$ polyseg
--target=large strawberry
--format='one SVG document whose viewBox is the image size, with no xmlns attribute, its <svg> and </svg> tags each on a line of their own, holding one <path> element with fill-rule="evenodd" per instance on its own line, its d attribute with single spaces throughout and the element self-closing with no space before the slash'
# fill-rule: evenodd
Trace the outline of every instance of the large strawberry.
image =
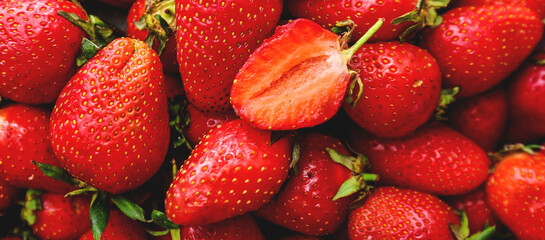
<svg viewBox="0 0 545 240">
<path fill-rule="evenodd" d="M 36 104 L 53 103 L 64 86 L 76 71 L 76 58 L 81 46 L 82 39 L 85 35 L 83 31 L 58 14 L 60 10 L 78 15 L 82 18 L 86 17 L 84 11 L 68 0 L 23 0 L 6 0 L 0 2 L 0 70 L 0 96 L 20 102 Z"/>
<path fill-rule="evenodd" d="M 473 6 L 483 6 L 497 4 L 495 5 L 507 4 L 524 6 L 535 11 L 539 15 L 541 19 L 545 17 L 545 1 L 537 0 L 457 0 L 452 2 L 452 7 Z"/>
<path fill-rule="evenodd" d="M 468 227 L 471 233 L 477 233 L 483 230 L 485 226 L 496 226 L 499 221 L 494 214 L 489 204 L 487 199 L 486 194 L 484 187 L 480 187 L 466 194 L 453 196 L 446 199 L 447 204 L 448 204 L 454 209 L 459 210 L 463 210 L 467 214 L 468 222 Z"/>
<path fill-rule="evenodd" d="M 181 234 L 181 240 L 237 240 L 241 239 L 248 240 L 266 240 L 252 216 L 248 214 L 244 215 L 230 218 L 220 222 L 203 226 L 195 226 L 183 227 Z"/>
<path fill-rule="evenodd" d="M 411 190 L 402 189 L 391 187 L 380 187 L 370 194 L 359 207 L 352 211 L 349 216 L 349 235 L 351 240 L 368 239 L 426 239 L 441 240 L 454 239 L 449 227 L 450 224 L 459 224 L 458 216 L 454 212 L 448 205 L 436 197 L 432 195 Z"/>
<path fill-rule="evenodd" d="M 181 0 L 176 2 L 176 10 L 178 62 L 188 100 L 199 110 L 220 112 L 230 108 L 229 99 L 232 84 L 236 74 L 252 52 L 261 44 L 263 40 L 271 35 L 280 17 L 282 10 L 282 0 L 264 0 L 257 2 L 242 0 L 213 1 L 209 0 L 201 1 Z"/>
<path fill-rule="evenodd" d="M 532 155 L 528 153 L 511 153 L 504 157 L 496 167 L 486 184 L 486 192 L 489 203 L 496 216 L 510 229 L 514 232 L 518 239 L 532 240 L 543 239 L 545 232 L 543 221 L 545 218 L 545 185 L 545 156 L 540 153 Z"/>
<path fill-rule="evenodd" d="M 40 169 L 30 162 L 33 161 L 59 166 L 59 162 L 54 154 L 50 143 L 49 132 L 50 128 L 49 123 L 50 111 L 44 108 L 30 106 L 22 104 L 11 104 L 0 109 L 0 153 L 0 178 L 12 185 L 22 188 L 30 188 L 37 189 L 59 193 L 65 193 L 73 188 L 69 185 L 45 176 Z"/>
<path fill-rule="evenodd" d="M 378 138 L 362 131 L 352 131 L 349 142 L 356 152 L 364 153 L 369 158 L 372 172 L 380 176 L 379 182 L 384 184 L 407 188 L 429 193 L 443 195 L 453 195 L 466 193 L 476 188 L 484 182 L 488 174 L 490 161 L 486 153 L 476 144 L 461 134 L 442 124 L 433 122 L 423 126 L 410 135 L 401 138 L 391 139 Z"/>
<path fill-rule="evenodd" d="M 111 210 L 109 216 L 108 223 L 104 232 L 101 236 L 99 240 L 147 240 L 147 235 L 141 223 L 137 221 L 131 219 L 118 210 Z M 92 230 L 89 230 L 78 239 L 81 240 L 93 240 L 93 234 Z"/>
<path fill-rule="evenodd" d="M 459 96 L 471 96 L 486 91 L 499 83 L 513 72 L 531 52 L 540 40 L 543 32 L 543 26 L 538 15 L 533 11 L 525 7 L 510 5 L 489 5 L 491 6 L 463 7 L 453 9 L 444 14 L 442 23 L 437 27 L 424 32 L 423 37 L 425 47 L 438 61 L 443 77 L 443 86 L 450 88 L 457 86 L 461 88 Z"/>
<path fill-rule="evenodd" d="M 165 202 L 166 212 L 169 218 L 177 224 L 194 226 L 210 224 L 257 209 L 266 203 L 277 192 L 288 175 L 291 153 L 290 141 L 285 137 L 271 144 L 271 132 L 254 128 L 244 121 L 239 119 L 221 124 L 209 132 L 205 137 L 194 149 L 177 174 L 167 193 Z"/>
<path fill-rule="evenodd" d="M 361 127 L 377 136 L 384 137 L 398 137 L 406 135 L 427 121 L 432 114 L 438 103 L 441 89 L 441 75 L 437 62 L 426 50 L 408 43 L 392 42 L 380 42 L 382 43 L 366 44 L 355 53 L 350 62 L 350 66 L 358 72 L 363 86 L 351 90 L 351 102 L 345 101 L 343 108 L 351 118 Z"/>
<path fill-rule="evenodd" d="M 113 193 L 120 193 L 138 187 L 151 177 L 162 164 L 168 147 L 169 137 L 168 107 L 164 87 L 161 63 L 156 53 L 144 42 L 128 38 L 121 38 L 110 43 L 93 58 L 74 76 L 63 90 L 56 104 L 51 117 L 51 142 L 56 155 L 64 168 L 75 177 L 101 190 Z"/>
</svg>

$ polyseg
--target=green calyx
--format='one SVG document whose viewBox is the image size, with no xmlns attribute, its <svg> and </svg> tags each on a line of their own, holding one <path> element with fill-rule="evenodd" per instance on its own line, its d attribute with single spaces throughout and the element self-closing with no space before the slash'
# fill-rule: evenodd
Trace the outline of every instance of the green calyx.
<svg viewBox="0 0 545 240">
<path fill-rule="evenodd" d="M 446 120 L 445 114 L 448 106 L 449 105 L 456 101 L 456 100 L 455 96 L 459 93 L 460 89 L 459 87 L 453 87 L 455 88 L 447 89 L 442 89 L 440 95 L 439 102 L 436 108 L 435 117 L 436 120 Z"/>
<path fill-rule="evenodd" d="M 392 20 L 392 24 L 397 25 L 406 22 L 410 21 L 415 23 L 403 32 L 400 37 L 401 41 L 405 41 L 407 39 L 415 33 L 427 27 L 434 27 L 438 26 L 442 22 L 442 18 L 437 12 L 438 9 L 446 7 L 451 0 L 418 0 L 414 10 L 410 12 L 404 14 L 397 18 Z"/>
<path fill-rule="evenodd" d="M 455 239 L 460 240 L 485 240 L 490 238 L 494 234 L 495 230 L 495 226 L 485 226 L 483 230 L 474 234 L 470 236 L 469 223 L 468 218 L 466 212 L 462 210 L 462 211 L 456 213 L 460 215 L 460 225 L 449 224 L 449 227 Z"/>
<path fill-rule="evenodd" d="M 139 30 L 148 30 L 148 34 L 145 41 L 149 46 L 153 46 L 156 39 L 159 43 L 158 54 L 162 53 L 166 45 L 167 41 L 174 32 L 176 28 L 175 11 L 175 0 L 146 0 L 146 7 L 145 5 L 146 12 L 135 24 Z"/>
<path fill-rule="evenodd" d="M 35 212 L 41 210 L 42 210 L 42 205 L 41 201 L 40 196 L 42 193 L 42 191 L 40 191 L 32 189 L 28 189 L 26 192 L 24 202 L 22 203 L 23 207 L 21 211 L 21 219 L 22 219 L 30 226 L 34 225 L 36 221 L 36 219 Z"/>
<path fill-rule="evenodd" d="M 168 101 L 170 121 L 169 120 L 170 127 L 176 131 L 175 137 L 174 135 L 172 140 L 174 148 L 177 148 L 183 145 L 185 145 L 189 151 L 193 149 L 191 145 L 183 133 L 183 128 L 188 128 L 190 121 L 189 113 L 188 115 L 186 108 L 187 108 L 187 100 L 183 99 L 182 101 L 178 101 L 175 99 L 169 99 Z"/>
</svg>

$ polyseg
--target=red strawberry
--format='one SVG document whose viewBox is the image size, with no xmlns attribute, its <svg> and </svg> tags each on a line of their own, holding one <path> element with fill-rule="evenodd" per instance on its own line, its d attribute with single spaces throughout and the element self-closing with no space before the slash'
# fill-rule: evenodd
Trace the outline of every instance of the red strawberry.
<svg viewBox="0 0 545 240">
<path fill-rule="evenodd" d="M 309 235 L 326 235 L 335 232 L 347 217 L 349 205 L 354 201 L 356 196 L 349 196 L 336 199 L 336 195 L 343 183 L 352 178 L 352 173 L 350 169 L 332 160 L 326 148 L 332 149 L 346 155 L 350 154 L 339 140 L 322 134 L 312 133 L 300 139 L 300 158 L 296 165 L 297 173 L 289 178 L 279 194 L 267 204 L 258 210 L 257 215 L 271 222 L 289 229 Z"/>
<path fill-rule="evenodd" d="M 229 99 L 232 84 L 236 74 L 252 52 L 261 44 L 263 40 L 271 35 L 280 17 L 282 10 L 282 0 L 263 0 L 258 3 L 250 1 L 235 0 L 219 1 L 212 0 L 198 1 L 183 0 L 176 2 L 177 40 L 178 60 L 186 94 L 189 102 L 201 111 L 211 111 L 218 112 L 225 111 L 230 108 Z"/>
<path fill-rule="evenodd" d="M 444 125 L 433 122 L 418 129 L 412 134 L 402 138 L 392 139 L 382 139 L 360 131 L 352 131 L 349 142 L 356 152 L 365 153 L 371 164 L 371 171 L 379 175 L 381 183 L 441 195 L 453 195 L 467 193 L 476 188 L 484 182 L 488 174 L 490 161 L 486 153 L 477 145 L 461 134 Z"/>
<path fill-rule="evenodd" d="M 27 188 L 38 189 L 58 193 L 65 193 L 73 189 L 71 186 L 46 176 L 42 173 L 43 172 L 30 161 L 34 161 L 59 166 L 59 162 L 53 153 L 49 137 L 49 125 L 50 111 L 46 109 L 22 104 L 11 104 L 0 109 L 0 153 L 0 178 L 12 185 L 22 188 Z"/>
<path fill-rule="evenodd" d="M 218 125 L 224 122 L 237 119 L 238 118 L 235 113 L 231 109 L 225 112 L 218 113 L 214 112 L 203 112 L 199 111 L 192 105 L 188 105 L 186 109 L 188 115 L 190 120 L 188 126 L 182 131 L 187 139 L 193 145 L 198 144 L 207 133 Z"/>
<path fill-rule="evenodd" d="M 49 193 L 40 194 L 41 209 L 35 212 L 36 221 L 31 227 L 34 233 L 42 239 L 55 239 L 59 240 L 68 239 L 76 239 L 86 232 L 91 228 L 89 217 L 89 212 L 90 198 L 83 195 L 68 197 L 61 195 Z"/>
<path fill-rule="evenodd" d="M 368 239 L 431 239 L 435 240 L 454 239 L 449 228 L 449 224 L 459 224 L 458 217 L 449 206 L 436 197 L 432 195 L 411 190 L 402 189 L 391 187 L 379 187 L 366 198 L 361 206 L 351 212 L 349 216 L 349 234 L 351 240 Z"/>
<path fill-rule="evenodd" d="M 464 7 L 452 9 L 443 15 L 442 23 L 437 27 L 424 32 L 423 37 L 425 47 L 438 61 L 443 77 L 443 85 L 449 89 L 458 85 L 461 89 L 458 96 L 472 96 L 490 89 L 511 74 L 531 52 L 540 40 L 543 32 L 543 25 L 536 13 L 525 7 L 510 5 L 492 5 L 477 7 Z"/>
<path fill-rule="evenodd" d="M 11 185 L 4 181 L 4 180 L 0 179 L 0 212 L 10 207 L 13 202 L 16 198 L 18 194 L 18 188 L 15 187 Z M 0 216 L 2 215 L 1 213 Z"/>
<path fill-rule="evenodd" d="M 292 236 L 288 236 L 280 238 L 280 240 L 321 240 L 322 238 L 317 237 L 313 236 L 303 235 L 290 235 Z"/>
<path fill-rule="evenodd" d="M 110 213 L 107 226 L 100 238 L 100 240 L 147 240 L 147 235 L 141 223 L 137 221 L 132 220 L 125 215 L 119 210 L 111 210 Z M 79 238 L 79 240 L 93 240 L 93 235 L 91 230 L 88 230 L 84 235 Z"/>
<path fill-rule="evenodd" d="M 487 182 L 486 187 L 487 196 L 490 206 L 498 218 L 510 229 L 514 232 L 518 239 L 523 239 L 527 240 L 536 239 L 542 239 L 545 235 L 545 231 L 543 222 L 545 218 L 545 184 L 545 156 L 539 153 L 534 155 L 526 153 L 513 153 L 504 157 L 501 162 L 497 165 Z"/>
<path fill-rule="evenodd" d="M 74 76 L 63 90 L 56 104 L 51 117 L 51 140 L 53 148 L 63 167 L 72 175 L 99 189 L 112 193 L 119 193 L 136 188 L 149 179 L 159 168 L 163 162 L 168 147 L 169 137 L 168 107 L 164 87 L 161 65 L 157 54 L 143 42 L 127 38 L 115 39 L 103 49 Z"/>
<path fill-rule="evenodd" d="M 184 227 L 181 234 L 182 240 L 237 240 L 241 239 L 248 240 L 265 240 L 265 239 L 254 219 L 253 219 L 251 215 L 246 214 L 244 215 L 230 218 L 220 222 L 204 226 L 194 226 Z"/>
<path fill-rule="evenodd" d="M 344 102 L 343 108 L 351 118 L 362 128 L 380 137 L 400 137 L 408 134 L 427 121 L 432 114 L 438 103 L 441 89 L 441 75 L 436 60 L 426 51 L 409 43 L 391 42 L 381 42 L 383 43 L 366 44 L 355 53 L 350 62 L 350 66 L 359 72 L 363 87 L 361 92 L 356 88 L 350 96 L 356 103 Z"/>
<path fill-rule="evenodd" d="M 460 210 L 464 210 L 468 216 L 469 229 L 471 233 L 476 233 L 484 229 L 485 225 L 490 226 L 495 226 L 499 222 L 493 213 L 491 208 L 487 200 L 486 193 L 484 187 L 480 187 L 466 194 L 449 197 L 446 201 L 453 209 Z"/>
<path fill-rule="evenodd" d="M 77 14 L 84 19 L 86 13 L 70 1 L 62 0 L 41 0 L 37 1 L 27 0 L 6 0 L 0 2 L 0 60 L 0 80 L 0 96 L 20 102 L 36 104 L 53 103 L 64 86 L 76 71 L 76 57 L 79 52 L 84 32 L 62 17 L 57 14 L 59 10 Z"/>
<path fill-rule="evenodd" d="M 253 128 L 247 123 L 240 119 L 223 123 L 208 133 L 204 139 L 196 146 L 177 174 L 167 193 L 165 203 L 167 216 L 174 222 L 181 225 L 197 226 L 210 224 L 257 209 L 266 203 L 277 192 L 287 176 L 291 151 L 290 141 L 285 137 L 271 144 L 271 132 Z"/>
<path fill-rule="evenodd" d="M 180 95 L 184 95 L 184 90 L 182 85 L 182 81 L 180 77 L 175 75 L 165 74 L 164 76 L 166 96 L 170 99 L 172 99 Z"/>
<path fill-rule="evenodd" d="M 342 50 L 337 35 L 306 19 L 298 19 L 277 28 L 275 34 L 264 42 L 252 55 L 237 74 L 231 92 L 231 102 L 236 113 L 242 118 L 261 129 L 284 130 L 315 126 L 328 120 L 338 111 L 349 82 L 350 74 L 346 65 L 355 50 L 361 46 L 367 38 L 363 39 L 350 49 Z M 380 25 L 376 24 L 366 37 L 370 36 Z"/>
<path fill-rule="evenodd" d="M 509 4 L 513 5 L 524 6 L 536 12 L 542 20 L 545 16 L 545 1 L 537 0 L 458 0 L 456 1 L 452 1 L 454 7 L 471 6 L 483 6 L 497 4 L 495 5 Z"/>
<path fill-rule="evenodd" d="M 504 134 L 507 124 L 507 117 L 508 113 L 507 98 L 505 91 L 501 88 L 468 98 L 462 99 L 449 106 L 448 122 L 452 127 L 472 140 L 486 151 L 491 151 L 495 149 Z"/>
</svg>

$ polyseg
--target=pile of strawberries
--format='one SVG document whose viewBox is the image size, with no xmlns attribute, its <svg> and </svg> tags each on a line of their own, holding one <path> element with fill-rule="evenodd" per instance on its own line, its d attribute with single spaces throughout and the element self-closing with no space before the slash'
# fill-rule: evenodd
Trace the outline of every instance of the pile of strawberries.
<svg viewBox="0 0 545 240">
<path fill-rule="evenodd" d="M 89 0 L 0 0 L 0 239 L 116 239 L 256 239 L 434 239 L 545 239 L 545 72 L 545 52 L 540 45 L 544 29 L 545 1 L 541 0 L 253 0 Z M 114 12 L 121 13 L 126 25 L 114 27 Z"/>
</svg>

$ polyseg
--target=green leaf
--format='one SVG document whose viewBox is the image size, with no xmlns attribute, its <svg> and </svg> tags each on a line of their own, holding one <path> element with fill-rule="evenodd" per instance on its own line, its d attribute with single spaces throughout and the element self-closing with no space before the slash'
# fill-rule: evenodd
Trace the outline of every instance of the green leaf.
<svg viewBox="0 0 545 240">
<path fill-rule="evenodd" d="M 296 175 L 298 174 L 297 163 L 299 162 L 300 158 L 300 145 L 299 143 L 295 143 L 293 147 L 292 154 L 292 156 L 290 164 L 290 168 L 293 169 L 293 170 Z"/>
<path fill-rule="evenodd" d="M 181 240 L 181 233 L 179 228 L 175 229 L 171 229 L 171 232 L 170 230 L 172 240 Z"/>
<path fill-rule="evenodd" d="M 455 96 L 459 93 L 460 89 L 459 87 L 455 87 L 451 89 L 442 89 L 440 95 L 439 103 L 437 107 L 436 108 L 435 118 L 438 120 L 446 120 L 446 117 L 444 117 L 448 105 L 452 104 L 456 100 Z"/>
<path fill-rule="evenodd" d="M 346 197 L 355 193 L 362 189 L 362 183 L 359 181 L 357 176 L 352 176 L 352 177 L 345 181 L 338 190 L 336 194 L 333 198 L 332 200 L 334 201 L 340 198 Z"/>
<path fill-rule="evenodd" d="M 20 215 L 21 213 L 21 218 L 31 226 L 35 224 L 36 220 L 35 212 L 40 210 L 42 209 L 42 205 L 41 201 L 40 196 L 42 193 L 42 191 L 31 189 L 26 190 L 25 199 Z"/>
<path fill-rule="evenodd" d="M 146 232 L 151 235 L 156 237 L 160 236 L 164 236 L 170 233 L 170 229 L 160 230 L 158 231 L 146 229 Z"/>
<path fill-rule="evenodd" d="M 82 38 L 82 45 L 81 54 L 78 56 L 77 61 L 77 66 L 80 67 L 95 56 L 98 52 L 100 50 L 100 46 L 97 45 L 90 40 L 86 38 Z"/>
<path fill-rule="evenodd" d="M 45 175 L 73 186 L 75 186 L 79 188 L 83 188 L 88 186 L 87 184 L 82 181 L 79 180 L 70 175 L 67 171 L 62 168 L 54 166 L 49 164 L 37 162 L 33 160 L 30 162 L 35 165 L 40 168 L 40 169 Z"/>
<path fill-rule="evenodd" d="M 94 193 L 99 191 L 99 190 L 91 186 L 87 186 L 83 188 L 81 188 L 70 192 L 66 194 L 65 193 L 65 197 L 76 196 L 74 195 L 79 195 L 87 193 Z"/>
<path fill-rule="evenodd" d="M 91 228 L 93 235 L 94 240 L 99 240 L 106 227 L 108 223 L 109 214 L 110 210 L 109 205 L 109 197 L 108 193 L 101 191 L 94 194 L 92 200 L 90 208 L 90 214 Z"/>
<path fill-rule="evenodd" d="M 333 149 L 328 147 L 324 148 L 328 154 L 333 161 L 340 164 L 344 166 L 353 172 L 357 174 L 362 172 L 362 165 L 360 159 L 354 157 L 349 155 L 344 154 Z"/>
<path fill-rule="evenodd" d="M 473 234 L 468 240 L 486 240 L 492 237 L 492 236 L 495 232 L 496 228 L 495 226 L 488 226 L 490 227 L 486 227 L 483 231 Z"/>
<path fill-rule="evenodd" d="M 181 227 L 180 226 L 172 222 L 165 213 L 162 212 L 157 210 L 153 210 L 151 215 L 153 222 L 162 227 L 166 229 L 178 229 Z"/>
<path fill-rule="evenodd" d="M 132 219 L 141 221 L 142 222 L 148 222 L 145 218 L 144 214 L 144 210 L 138 205 L 134 203 L 128 199 L 120 195 L 113 195 L 111 199 L 114 204 L 127 216 Z"/>
</svg>

